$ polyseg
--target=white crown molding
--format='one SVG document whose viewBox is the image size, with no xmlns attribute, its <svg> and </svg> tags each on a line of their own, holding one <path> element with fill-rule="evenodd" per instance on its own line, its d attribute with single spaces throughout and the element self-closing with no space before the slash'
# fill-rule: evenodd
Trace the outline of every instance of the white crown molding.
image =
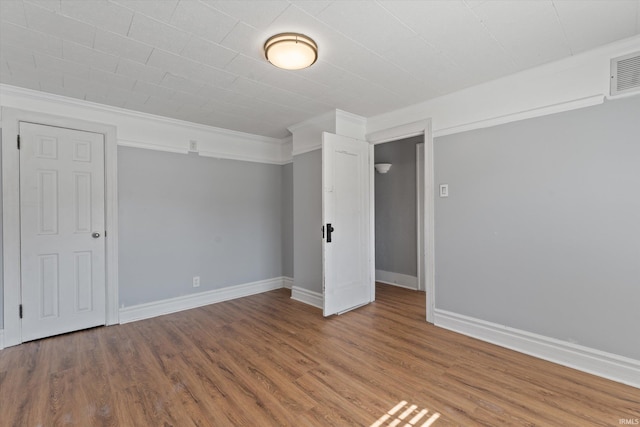
<svg viewBox="0 0 640 427">
<path fill-rule="evenodd" d="M 225 301 L 248 296 L 273 290 L 283 288 L 284 284 L 284 276 L 270 279 L 232 286 L 214 290 L 187 295 L 124 308 L 119 311 L 121 325 L 122 324 L 155 317 Z"/>
<path fill-rule="evenodd" d="M 595 95 L 572 101 L 564 102 L 547 106 L 514 113 L 489 119 L 438 130 L 434 132 L 433 136 L 438 137 L 468 131 L 477 129 L 490 127 L 498 125 L 552 114 L 584 108 L 601 104 L 604 102 L 605 96 L 600 94 Z"/>
<path fill-rule="evenodd" d="M 248 153 L 244 154 L 238 154 L 222 151 L 200 150 L 197 154 L 204 157 L 242 161 L 266 164 L 282 165 L 288 163 L 289 161 L 280 159 L 279 157 L 273 156 L 265 156 L 253 155 Z"/>
<path fill-rule="evenodd" d="M 49 93 L 4 84 L 0 84 L 0 93 L 5 96 L 13 95 L 38 100 L 46 100 L 54 103 L 70 105 L 93 109 L 97 111 L 114 113 L 147 120 L 152 120 L 166 124 L 173 124 L 182 127 L 243 139 L 275 144 L 283 143 L 281 139 L 252 134 L 186 121 L 127 109 L 119 107 L 111 106 Z"/>
<path fill-rule="evenodd" d="M 322 140 L 322 132 L 328 132 L 335 133 L 336 129 L 336 109 L 326 113 L 316 116 L 294 125 L 287 128 L 292 134 L 292 156 L 294 156 L 321 148 Z"/>
<path fill-rule="evenodd" d="M 280 156 L 282 164 L 293 163 L 293 136 L 291 135 L 288 137 L 283 139 L 281 146 L 281 152 Z"/>
<path fill-rule="evenodd" d="M 313 144 L 315 145 L 311 145 L 295 150 L 292 151 L 292 160 L 293 162 L 293 157 L 310 152 L 318 150 L 322 148 L 322 144 Z"/>
<path fill-rule="evenodd" d="M 447 329 L 488 342 L 565 366 L 635 387 L 640 388 L 640 361 L 567 342 L 494 323 L 443 310 L 435 309 L 435 325 Z"/>
<path fill-rule="evenodd" d="M 429 124 L 429 120 L 425 119 L 409 123 L 400 124 L 391 128 L 380 130 L 366 135 L 366 140 L 372 144 L 378 144 L 388 142 L 394 140 L 404 139 L 415 136 L 424 134 Z"/>
<path fill-rule="evenodd" d="M 213 157 L 273 164 L 283 164 L 291 161 L 283 148 L 288 143 L 289 138 L 279 139 L 219 128 L 120 108 L 38 91 L 0 84 L 0 106 L 49 113 L 54 112 L 58 115 L 79 118 L 84 120 L 115 125 L 117 129 L 119 145 L 185 154 L 188 150 L 190 140 L 198 141 L 200 152 L 204 152 Z"/>
<path fill-rule="evenodd" d="M 286 128 L 292 133 L 306 127 L 312 127 L 316 126 L 321 125 L 331 120 L 335 120 L 337 110 L 332 110 L 322 114 L 292 125 Z"/>
<path fill-rule="evenodd" d="M 422 120 L 430 117 L 433 121 L 434 136 L 457 132 L 509 122 L 585 106 L 581 101 L 596 96 L 608 96 L 610 83 L 609 79 L 610 59 L 640 50 L 640 36 L 635 36 L 588 51 L 533 68 L 528 69 L 406 107 L 368 118 L 367 123 L 367 133 L 374 136 L 380 130 L 391 128 L 403 123 Z"/>
<path fill-rule="evenodd" d="M 336 109 L 335 114 L 336 114 L 335 125 L 335 132 L 336 134 L 345 136 L 360 140 L 364 140 L 366 136 L 367 119 L 364 117 Z"/>
<path fill-rule="evenodd" d="M 323 310 L 323 304 L 324 302 L 322 294 L 317 292 L 298 287 L 293 284 L 291 298 L 295 300 L 318 308 Z"/>
<path fill-rule="evenodd" d="M 342 110 L 336 108 L 335 113 L 337 118 L 342 119 L 349 122 L 359 126 L 366 126 L 367 118 L 359 115 Z"/>
<path fill-rule="evenodd" d="M 294 156 L 319 149 L 321 148 L 322 140 L 322 132 L 330 132 L 357 139 L 365 139 L 367 119 L 364 117 L 341 110 L 336 109 L 311 118 L 288 127 L 288 129 L 292 134 L 292 156 Z"/>
<path fill-rule="evenodd" d="M 269 156 L 269 152 L 261 156 L 250 152 L 243 154 L 226 151 L 213 151 L 205 149 L 199 149 L 195 154 L 205 157 L 252 162 L 267 164 L 283 165 L 292 162 L 291 153 L 288 157 L 282 153 L 280 156 Z M 163 145 L 123 139 L 118 139 L 118 145 L 126 147 L 138 148 L 165 152 L 183 154 L 190 154 L 189 150 L 185 148 L 179 148 Z"/>
<path fill-rule="evenodd" d="M 118 139 L 118 145 L 126 147 L 139 148 L 151 150 L 167 152 L 173 153 L 188 154 L 189 150 L 185 149 L 162 145 L 132 140 L 122 139 Z"/>
</svg>

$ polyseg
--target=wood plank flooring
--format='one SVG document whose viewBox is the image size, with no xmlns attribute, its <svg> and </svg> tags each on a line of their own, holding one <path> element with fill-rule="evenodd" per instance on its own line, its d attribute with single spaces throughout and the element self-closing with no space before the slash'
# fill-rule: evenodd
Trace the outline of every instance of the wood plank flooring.
<svg viewBox="0 0 640 427">
<path fill-rule="evenodd" d="M 377 302 L 344 315 L 323 319 L 321 311 L 290 299 L 288 290 L 279 290 L 130 324 L 98 328 L 32 342 L 0 351 L 0 426 L 279 426 L 444 426 L 457 425 L 618 426 L 625 420 L 640 419 L 640 390 L 557 365 L 441 329 L 425 323 L 425 294 L 385 285 L 377 285 Z"/>
</svg>

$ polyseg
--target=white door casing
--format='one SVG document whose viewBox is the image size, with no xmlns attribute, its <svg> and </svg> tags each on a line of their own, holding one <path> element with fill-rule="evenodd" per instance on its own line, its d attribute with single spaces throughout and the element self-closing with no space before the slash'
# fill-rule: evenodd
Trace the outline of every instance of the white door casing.
<svg viewBox="0 0 640 427">
<path fill-rule="evenodd" d="M 17 147 L 17 138 L 21 122 L 37 123 L 51 126 L 74 129 L 103 134 L 105 143 L 105 224 L 107 233 L 104 242 L 106 249 L 106 325 L 119 324 L 118 299 L 118 203 L 117 180 L 117 128 L 112 125 L 92 121 L 89 113 L 75 117 L 54 115 L 34 110 L 27 110 L 10 107 L 1 107 L 2 129 L 2 197 L 3 211 L 2 219 L 3 227 L 2 240 L 4 311 L 4 348 L 22 343 L 22 321 L 19 316 L 19 306 L 22 301 L 21 291 L 20 202 L 20 151 Z"/>
<path fill-rule="evenodd" d="M 323 223 L 324 227 L 323 252 L 323 280 L 324 316 L 338 314 L 371 302 L 373 281 L 371 274 L 370 197 L 370 145 L 364 141 L 324 132 L 322 146 Z M 330 233 L 329 223 L 333 229 Z"/>
<path fill-rule="evenodd" d="M 22 341 L 26 341 L 105 324 L 105 246 L 104 242 L 105 218 L 104 136 L 100 134 L 29 123 L 20 123 L 20 193 L 21 227 L 21 280 L 23 315 L 22 324 Z"/>
<path fill-rule="evenodd" d="M 424 259 L 425 237 L 424 225 L 425 221 L 424 212 L 424 176 L 425 172 L 424 167 L 424 143 L 420 143 L 416 145 L 416 174 L 417 192 L 416 199 L 417 211 L 416 215 L 418 236 L 417 237 L 417 269 L 418 275 L 417 286 L 418 290 L 424 291 L 426 290 L 425 277 L 425 273 L 423 270 L 425 264 Z"/>
<path fill-rule="evenodd" d="M 419 268 L 424 278 L 424 282 L 426 302 L 426 321 L 434 324 L 435 304 L 435 246 L 434 233 L 435 227 L 434 216 L 435 193 L 434 172 L 434 149 L 431 118 L 422 120 L 374 132 L 367 135 L 367 141 L 373 145 L 407 138 L 418 135 L 424 135 L 424 146 L 422 157 L 424 167 L 423 186 L 422 223 L 422 255 L 419 261 Z M 375 236 L 375 230 L 371 229 L 371 235 Z M 373 198 L 373 185 L 370 192 Z"/>
</svg>

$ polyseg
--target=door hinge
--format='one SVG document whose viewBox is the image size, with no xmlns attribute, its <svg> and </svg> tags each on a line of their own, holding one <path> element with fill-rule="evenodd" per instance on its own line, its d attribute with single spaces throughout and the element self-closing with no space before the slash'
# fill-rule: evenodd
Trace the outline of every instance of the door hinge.
<svg viewBox="0 0 640 427">
<path fill-rule="evenodd" d="M 20 147 L 20 135 L 17 135 L 17 148 L 19 151 Z"/>
<path fill-rule="evenodd" d="M 107 232 L 105 229 L 104 234 L 105 238 L 107 236 Z"/>
<path fill-rule="evenodd" d="M 23 306 L 21 303 L 19 306 L 19 318 L 22 319 L 23 317 Z"/>
</svg>

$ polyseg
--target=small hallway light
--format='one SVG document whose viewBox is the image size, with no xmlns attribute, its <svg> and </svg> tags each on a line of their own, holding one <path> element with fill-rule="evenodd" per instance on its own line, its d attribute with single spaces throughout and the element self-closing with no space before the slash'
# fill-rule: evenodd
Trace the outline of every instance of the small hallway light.
<svg viewBox="0 0 640 427">
<path fill-rule="evenodd" d="M 268 61 L 277 67 L 288 70 L 299 70 L 310 66 L 314 64 L 318 57 L 318 48 L 316 43 L 310 38 L 302 34 L 294 33 L 280 33 L 269 38 L 264 45 L 265 56 Z"/>
<path fill-rule="evenodd" d="M 381 174 L 385 174 L 388 172 L 392 165 L 391 163 L 378 163 L 374 165 L 374 166 L 377 172 Z"/>
</svg>

